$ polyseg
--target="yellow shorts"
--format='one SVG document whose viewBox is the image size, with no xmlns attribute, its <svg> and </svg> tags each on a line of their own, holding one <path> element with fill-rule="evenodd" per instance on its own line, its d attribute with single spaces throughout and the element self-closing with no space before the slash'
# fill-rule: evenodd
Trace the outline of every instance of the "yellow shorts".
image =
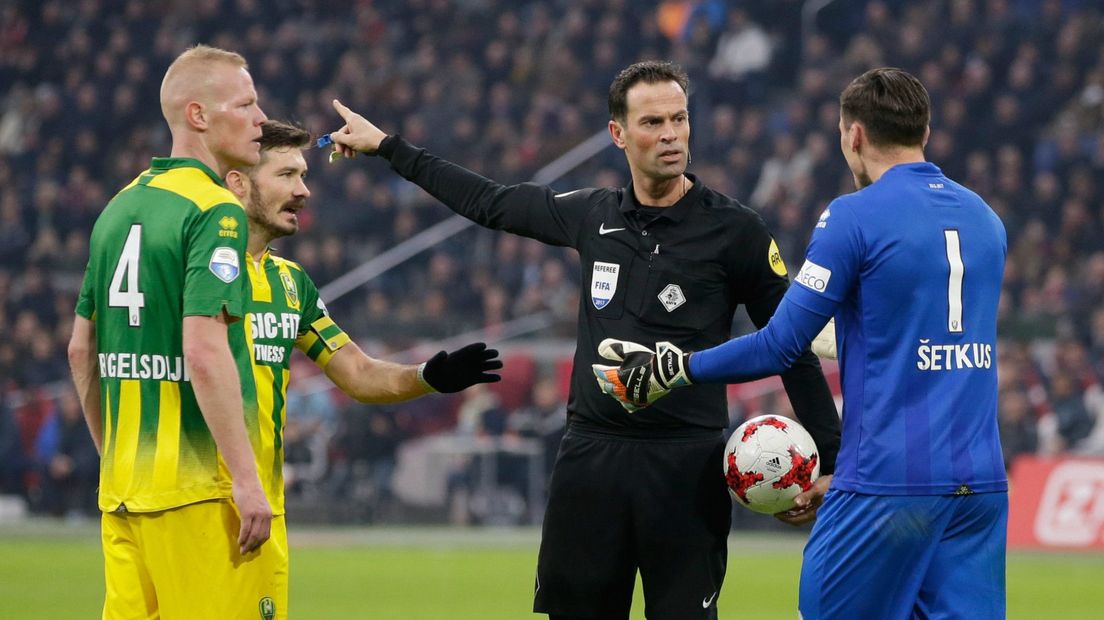
<svg viewBox="0 0 1104 620">
<path fill-rule="evenodd" d="M 105 562 L 106 593 L 103 620 L 237 620 L 272 620 L 287 618 L 288 556 L 286 525 L 283 515 L 273 518 L 270 537 L 258 550 L 243 556 L 238 551 L 239 516 L 229 500 L 202 502 L 155 513 L 105 513 L 102 517 L 102 539 Z"/>
</svg>

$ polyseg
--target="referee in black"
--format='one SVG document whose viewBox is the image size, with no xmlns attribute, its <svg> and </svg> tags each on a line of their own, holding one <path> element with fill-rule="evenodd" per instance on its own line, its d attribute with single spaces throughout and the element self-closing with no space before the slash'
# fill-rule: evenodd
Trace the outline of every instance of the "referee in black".
<svg viewBox="0 0 1104 620">
<path fill-rule="evenodd" d="M 722 472 L 723 430 L 729 423 L 724 385 L 696 385 L 674 392 L 651 407 L 630 413 L 599 389 L 590 365 L 607 361 L 597 356 L 598 344 L 607 337 L 650 345 L 666 340 L 685 350 L 701 350 L 727 341 L 736 308 L 742 304 L 756 327 L 765 326 L 788 286 L 785 267 L 766 225 L 754 211 L 707 187 L 685 170 L 689 160 L 688 76 L 677 66 L 667 62 L 641 62 L 624 69 L 609 86 L 610 134 L 617 147 L 625 151 L 632 179 L 628 187 L 581 189 L 560 194 L 536 184 L 503 186 L 382 131 L 338 102 L 333 103 L 346 125 L 331 135 L 337 150 L 348 157 L 362 151 L 389 160 L 393 169 L 460 214 L 484 226 L 575 249 L 580 253 L 582 290 L 566 432 L 553 469 L 538 564 L 534 610 L 555 619 L 628 619 L 637 568 L 642 576 L 648 619 L 679 620 L 717 617 L 717 601 L 725 573 L 731 505 Z M 839 443 L 839 417 L 816 358 L 808 351 L 782 378 L 795 413 L 817 442 L 822 459 L 822 474 L 832 474 Z M 778 517 L 796 524 L 812 520 L 830 475 L 808 492 L 809 506 Z"/>
</svg>

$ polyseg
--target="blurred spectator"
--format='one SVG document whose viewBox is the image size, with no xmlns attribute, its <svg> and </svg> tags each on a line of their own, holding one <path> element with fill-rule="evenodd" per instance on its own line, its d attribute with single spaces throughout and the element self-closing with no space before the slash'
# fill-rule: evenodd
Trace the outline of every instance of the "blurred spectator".
<svg viewBox="0 0 1104 620">
<path fill-rule="evenodd" d="M 1006 467 L 1011 468 L 1016 457 L 1023 454 L 1034 454 L 1038 447 L 1038 439 L 1036 427 L 1036 419 L 1031 409 L 1027 396 L 1019 389 L 1014 386 L 1000 390 L 999 397 L 998 416 L 1001 443 Z"/>
<path fill-rule="evenodd" d="M 40 431 L 35 446 L 39 485 L 37 503 L 38 510 L 57 516 L 90 516 L 98 513 L 96 492 L 99 472 L 99 457 L 85 422 L 76 393 L 70 389 L 64 391 Z"/>
<path fill-rule="evenodd" d="M 375 517 L 378 511 L 386 509 L 393 499 L 392 479 L 396 463 L 396 451 L 402 437 L 396 423 L 398 406 L 369 406 L 352 403 L 341 411 L 339 427 L 330 444 L 329 465 L 325 486 L 330 496 L 341 498 L 370 507 L 364 517 L 370 520 Z M 432 399 L 420 399 L 406 407 Z"/>
<path fill-rule="evenodd" d="M 717 43 L 716 51 L 708 66 L 709 75 L 717 80 L 717 96 L 724 101 L 732 101 L 743 95 L 750 101 L 759 102 L 764 98 L 767 81 L 767 70 L 771 61 L 772 45 L 768 35 L 760 25 L 751 20 L 747 13 L 741 8 L 734 8 L 729 11 L 727 27 Z"/>
<path fill-rule="evenodd" d="M 27 460 L 24 454 L 19 427 L 16 422 L 13 411 L 9 407 L 0 389 L 0 495 L 6 494 L 17 495 L 26 497 L 27 493 L 25 477 L 27 466 Z"/>
<path fill-rule="evenodd" d="M 1059 373 L 1052 377 L 1050 399 L 1056 423 L 1059 443 L 1056 447 L 1057 452 L 1073 449 L 1092 432 L 1093 425 L 1095 421 L 1086 408 L 1082 394 L 1072 377 L 1064 373 Z"/>
<path fill-rule="evenodd" d="M 546 474 L 552 471 L 552 466 L 558 453 L 560 441 L 565 429 L 567 418 L 565 411 L 566 401 L 554 379 L 550 377 L 544 377 L 534 383 L 532 389 L 532 404 L 513 413 L 508 420 L 508 429 L 520 437 L 535 439 L 540 442 L 544 455 L 543 470 Z"/>
</svg>

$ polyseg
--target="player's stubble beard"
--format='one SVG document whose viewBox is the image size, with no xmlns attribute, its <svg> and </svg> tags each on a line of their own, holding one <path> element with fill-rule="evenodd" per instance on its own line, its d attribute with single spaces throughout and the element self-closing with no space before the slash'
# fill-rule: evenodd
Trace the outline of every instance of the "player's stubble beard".
<svg viewBox="0 0 1104 620">
<path fill-rule="evenodd" d="M 873 182 L 860 155 L 856 154 L 857 160 L 853 166 L 849 160 L 848 163 L 852 173 L 856 190 L 861 190 L 873 183 Z"/>
<path fill-rule="evenodd" d="M 249 178 L 251 189 L 246 212 L 250 223 L 263 231 L 267 239 L 266 243 L 281 237 L 294 235 L 298 230 L 298 223 L 288 225 L 278 219 L 285 208 L 291 207 L 297 215 L 306 207 L 306 198 L 295 198 L 281 203 L 277 209 L 273 211 L 266 208 L 258 184 Z"/>
<path fill-rule="evenodd" d="M 861 171 L 853 171 L 853 177 L 856 188 L 856 190 L 861 190 L 873 183 L 873 179 L 863 170 Z"/>
</svg>

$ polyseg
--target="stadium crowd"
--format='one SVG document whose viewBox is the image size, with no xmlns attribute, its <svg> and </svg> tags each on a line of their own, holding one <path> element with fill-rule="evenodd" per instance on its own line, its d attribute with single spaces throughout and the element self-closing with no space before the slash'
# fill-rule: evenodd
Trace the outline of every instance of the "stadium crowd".
<svg viewBox="0 0 1104 620">
<path fill-rule="evenodd" d="M 1005 453 L 1104 452 L 1104 60 L 1104 13 L 1097 2 L 1070 0 L 865 1 L 829 4 L 803 29 L 801 0 L 767 2 L 582 0 L 362 0 L 358 2 L 226 0 L 154 3 L 131 0 L 16 0 L 0 7 L 0 338 L 0 494 L 24 495 L 36 510 L 60 514 L 93 509 L 96 461 L 69 384 L 65 350 L 92 223 L 108 198 L 168 148 L 169 136 L 156 101 L 159 77 L 175 55 L 196 41 L 238 51 L 248 59 L 267 115 L 300 121 L 317 134 L 337 127 L 329 102 L 336 97 L 411 141 L 502 182 L 521 182 L 607 125 L 606 88 L 619 68 L 644 57 L 680 62 L 692 76 L 692 173 L 763 214 L 794 274 L 813 224 L 831 198 L 854 189 L 838 147 L 838 92 L 852 77 L 873 66 L 897 65 L 921 77 L 934 101 L 928 159 L 981 194 L 1002 217 L 1009 235 L 1009 254 L 1000 318 L 1001 430 Z M 337 322 L 379 356 L 477 328 L 493 337 L 505 321 L 547 312 L 553 323 L 536 336 L 570 336 L 578 302 L 576 256 L 509 235 L 468 230 L 329 305 Z M 501 387 L 384 408 L 360 406 L 325 392 L 293 388 L 288 400 L 287 453 L 292 491 L 319 481 L 332 493 L 345 493 L 367 478 L 375 496 L 386 498 L 398 447 L 407 439 L 436 433 L 534 437 L 554 452 L 567 392 L 560 366 L 515 353 Z M 321 150 L 308 153 L 312 197 L 299 235 L 279 242 L 280 253 L 302 263 L 321 286 L 452 213 L 369 158 L 328 165 Z M 562 191 L 587 186 L 622 186 L 628 181 L 622 153 L 610 147 L 552 183 Z M 463 486 L 471 476 L 461 468 L 449 483 Z M 309 360 L 299 359 L 298 377 L 311 375 Z"/>
</svg>

